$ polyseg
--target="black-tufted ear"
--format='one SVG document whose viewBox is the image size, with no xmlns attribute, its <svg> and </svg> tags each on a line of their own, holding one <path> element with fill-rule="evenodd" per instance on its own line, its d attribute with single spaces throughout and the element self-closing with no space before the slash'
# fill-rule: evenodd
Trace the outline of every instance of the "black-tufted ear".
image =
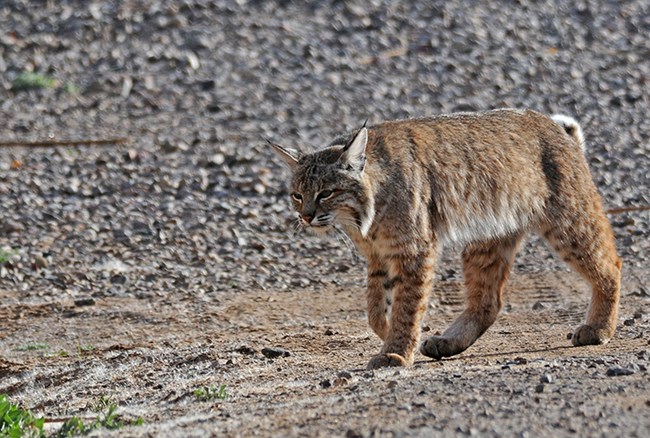
<svg viewBox="0 0 650 438">
<path fill-rule="evenodd" d="M 299 158 L 299 152 L 292 149 L 285 148 L 281 146 L 276 144 L 265 138 L 265 140 L 273 149 L 282 160 L 293 170 L 296 166 L 298 162 Z"/>
<path fill-rule="evenodd" d="M 368 139 L 368 133 L 364 123 L 363 127 L 359 130 L 352 140 L 344 147 L 340 160 L 345 166 L 361 171 L 364 169 L 366 157 L 365 152 Z"/>
</svg>

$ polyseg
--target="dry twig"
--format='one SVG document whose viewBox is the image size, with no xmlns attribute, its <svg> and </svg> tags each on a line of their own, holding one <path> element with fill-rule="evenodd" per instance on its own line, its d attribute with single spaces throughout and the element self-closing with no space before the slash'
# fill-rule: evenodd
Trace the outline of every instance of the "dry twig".
<svg viewBox="0 0 650 438">
<path fill-rule="evenodd" d="M 119 137 L 121 138 L 98 139 L 65 140 L 50 140 L 28 141 L 18 141 L 20 140 L 12 141 L 0 142 L 0 147 L 45 147 L 68 146 L 93 145 L 100 145 L 123 144 L 130 143 L 130 139 L 126 137 Z"/>
<path fill-rule="evenodd" d="M 650 206 L 635 206 L 631 207 L 627 207 L 615 208 L 606 210 L 607 215 L 608 214 L 619 214 L 627 212 L 640 211 L 650 211 Z"/>
</svg>

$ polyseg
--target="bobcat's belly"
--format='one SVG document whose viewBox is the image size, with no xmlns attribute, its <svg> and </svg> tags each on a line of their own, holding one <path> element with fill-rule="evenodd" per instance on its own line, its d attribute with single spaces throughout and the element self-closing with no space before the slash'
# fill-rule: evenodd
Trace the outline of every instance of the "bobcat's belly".
<svg viewBox="0 0 650 438">
<path fill-rule="evenodd" d="M 545 203 L 543 198 L 534 194 L 525 194 L 519 193 L 519 196 L 494 195 L 490 203 L 468 203 L 459 209 L 448 210 L 445 215 L 446 220 L 437 227 L 437 234 L 443 244 L 463 244 L 502 237 L 508 235 L 517 234 L 531 226 L 531 222 L 535 222 L 541 215 L 544 209 Z"/>
</svg>

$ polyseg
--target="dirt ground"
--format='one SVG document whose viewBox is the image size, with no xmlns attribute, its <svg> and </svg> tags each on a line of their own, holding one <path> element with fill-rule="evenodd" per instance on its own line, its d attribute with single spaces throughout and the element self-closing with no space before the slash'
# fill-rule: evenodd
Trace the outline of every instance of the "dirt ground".
<svg viewBox="0 0 650 438">
<path fill-rule="evenodd" d="M 646 369 L 650 364 L 650 298 L 634 273 L 626 272 L 618 334 L 608 345 L 572 348 L 567 337 L 582 319 L 589 293 L 571 272 L 515 273 L 509 283 L 505 309 L 498 322 L 471 348 L 460 356 L 436 362 L 419 355 L 413 368 L 365 371 L 365 364 L 381 343 L 370 331 L 365 320 L 363 280 L 351 275 L 343 286 L 278 293 L 263 290 L 203 296 L 190 300 L 108 298 L 76 303 L 63 297 L 50 303 L 2 305 L 0 315 L 10 329 L 1 337 L 0 392 L 15 395 L 35 412 L 56 420 L 70 415 L 91 416 L 90 404 L 103 395 L 119 401 L 119 412 L 127 418 L 143 417 L 147 423 L 111 433 L 118 436 L 435 436 L 466 435 L 493 436 L 646 436 L 650 426 L 650 380 Z M 424 331 L 442 330 L 463 307 L 461 283 L 443 280 L 437 284 Z M 199 401 L 191 392 L 198 387 L 226 384 L 228 396 L 225 400 Z M 265 348 L 283 348 L 290 355 L 271 359 L 260 353 Z M 20 351 L 22 346 L 47 345 L 44 350 Z M 47 423 L 55 431 L 58 423 Z"/>
<path fill-rule="evenodd" d="M 570 115 L 579 120 L 587 138 L 586 157 L 606 209 L 650 206 L 650 4 L 647 0 L 611 1 L 435 1 L 79 0 L 57 1 L 2 0 L 0 8 L 0 393 L 45 418 L 48 432 L 55 432 L 68 417 L 94 418 L 93 407 L 101 397 L 111 397 L 124 419 L 144 418 L 144 425 L 92 432 L 101 436 L 344 436 L 348 437 L 429 436 L 650 436 L 650 212 L 642 209 L 609 214 L 625 269 L 617 334 L 607 345 L 573 348 L 567 336 L 582 322 L 589 300 L 588 286 L 533 237 L 522 247 L 507 287 L 505 306 L 494 326 L 462 355 L 436 362 L 419 355 L 413 368 L 365 371 L 366 363 L 381 347 L 365 320 L 365 264 L 345 242 L 296 233 L 287 188 L 288 175 L 261 137 L 292 147 L 319 147 L 361 123 L 509 106 Z M 443 252 L 423 334 L 441 332 L 463 308 L 463 288 L 457 248 Z M 197 388 L 225 386 L 227 397 L 201 401 L 194 393 Z"/>
</svg>

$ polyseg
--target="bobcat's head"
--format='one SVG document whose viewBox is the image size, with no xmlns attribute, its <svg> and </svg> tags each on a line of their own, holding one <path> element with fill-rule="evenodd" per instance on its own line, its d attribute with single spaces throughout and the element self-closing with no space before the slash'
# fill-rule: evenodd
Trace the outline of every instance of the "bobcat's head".
<svg viewBox="0 0 650 438">
<path fill-rule="evenodd" d="M 366 174 L 366 147 L 368 140 L 368 131 L 364 125 L 350 140 L 342 144 L 335 144 L 317 152 L 306 154 L 302 154 L 269 142 L 277 153 L 292 170 L 290 192 L 294 208 L 299 214 L 299 219 L 302 225 L 316 231 L 326 232 L 338 224 L 349 230 L 357 230 L 366 238 L 374 217 L 374 200 Z"/>
</svg>

